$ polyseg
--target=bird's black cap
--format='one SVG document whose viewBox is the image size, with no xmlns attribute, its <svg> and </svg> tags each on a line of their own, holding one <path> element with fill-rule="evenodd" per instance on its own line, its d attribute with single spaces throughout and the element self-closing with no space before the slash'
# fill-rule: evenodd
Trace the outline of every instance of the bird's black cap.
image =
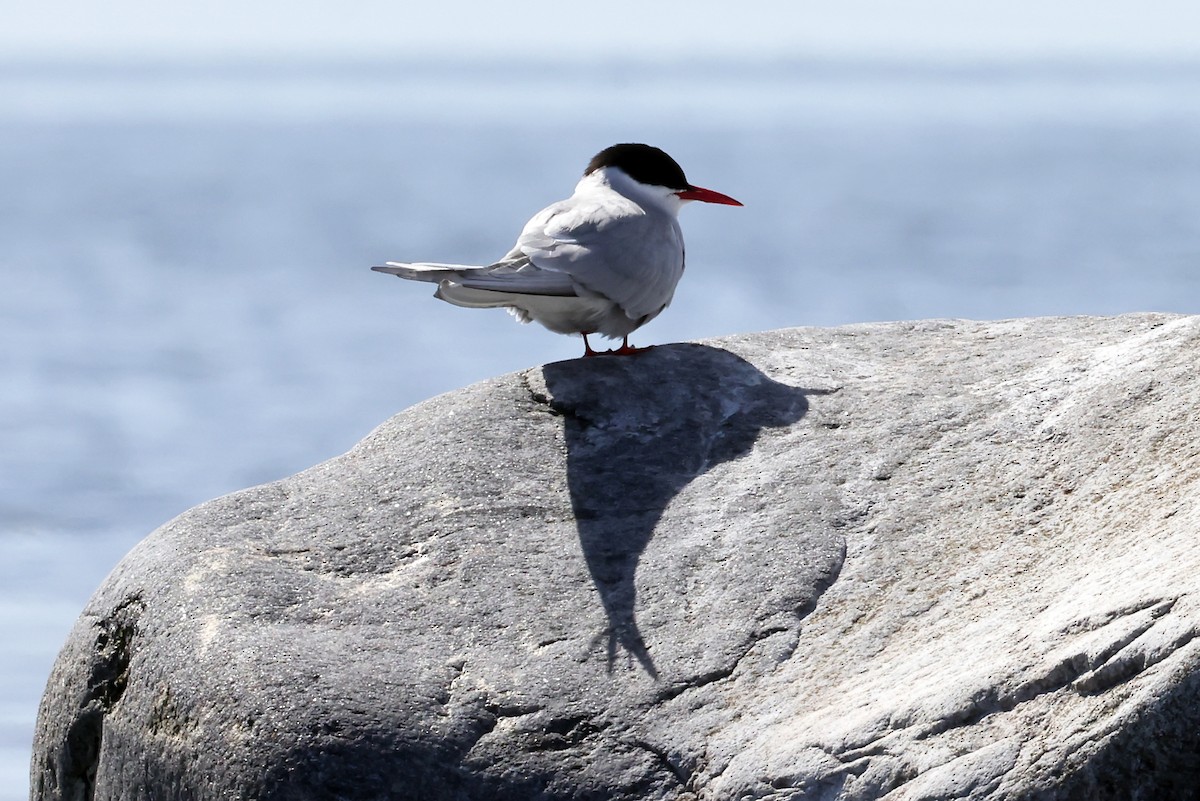
<svg viewBox="0 0 1200 801">
<path fill-rule="evenodd" d="M 683 170 L 675 160 L 661 149 L 649 145 L 636 143 L 625 143 L 608 147 L 593 157 L 584 173 L 585 177 L 600 168 L 611 167 L 619 168 L 629 176 L 642 184 L 665 187 L 675 190 L 685 190 L 690 188 Z"/>
</svg>

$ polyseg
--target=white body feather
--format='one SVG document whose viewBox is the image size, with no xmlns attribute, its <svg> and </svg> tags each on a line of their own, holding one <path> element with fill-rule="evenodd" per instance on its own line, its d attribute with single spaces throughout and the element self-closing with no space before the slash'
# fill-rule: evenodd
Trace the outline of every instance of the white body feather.
<svg viewBox="0 0 1200 801">
<path fill-rule="evenodd" d="M 655 317 L 669 304 L 684 270 L 684 243 L 676 215 L 686 202 L 670 189 L 638 183 L 616 167 L 593 171 L 579 182 L 573 195 L 540 211 L 526 225 L 512 250 L 501 260 L 488 266 L 390 262 L 374 269 L 408 279 L 438 283 L 436 297 L 455 305 L 471 308 L 507 307 L 523 322 L 536 321 L 552 331 L 567 334 L 598 334 L 621 339 Z"/>
</svg>

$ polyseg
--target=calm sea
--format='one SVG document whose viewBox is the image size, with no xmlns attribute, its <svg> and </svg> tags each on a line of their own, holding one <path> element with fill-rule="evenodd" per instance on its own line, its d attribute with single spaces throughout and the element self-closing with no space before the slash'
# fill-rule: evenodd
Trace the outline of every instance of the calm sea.
<svg viewBox="0 0 1200 801">
<path fill-rule="evenodd" d="M 0 64 L 0 643 L 0 801 L 24 799 L 30 738 L 39 697 L 54 656 L 87 597 L 124 553 L 156 526 L 202 500 L 298 471 L 347 449 L 386 417 L 422 399 L 493 375 L 579 354 L 581 342 L 515 323 L 503 312 L 468 312 L 432 300 L 428 289 L 367 271 L 387 258 L 483 263 L 505 253 L 525 218 L 568 193 L 592 153 L 617 141 L 647 141 L 671 151 L 694 182 L 738 197 L 746 208 L 692 206 L 682 214 L 690 266 L 671 309 L 634 338 L 644 345 L 789 326 L 933 317 L 989 318 L 1159 310 L 1200 313 L 1200 64 L 937 65 L 799 62 L 766 64 L 365 64 L 115 65 Z"/>
</svg>

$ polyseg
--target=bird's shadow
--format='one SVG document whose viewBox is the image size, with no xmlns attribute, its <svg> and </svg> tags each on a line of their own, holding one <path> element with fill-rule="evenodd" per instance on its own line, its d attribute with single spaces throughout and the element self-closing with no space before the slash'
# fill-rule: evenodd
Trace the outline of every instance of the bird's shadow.
<svg viewBox="0 0 1200 801">
<path fill-rule="evenodd" d="M 815 392 L 776 382 L 744 359 L 726 350 L 698 344 L 676 344 L 658 347 L 637 356 L 582 359 L 545 365 L 542 369 L 552 411 L 564 417 L 568 485 L 582 552 L 607 617 L 607 628 L 597 639 L 607 637 L 608 671 L 613 671 L 619 646 L 638 661 L 647 674 L 656 679 L 659 673 L 637 623 L 635 574 L 640 557 L 648 545 L 669 502 L 692 481 L 715 466 L 748 454 L 763 429 L 792 425 L 808 411 L 807 395 Z"/>
</svg>

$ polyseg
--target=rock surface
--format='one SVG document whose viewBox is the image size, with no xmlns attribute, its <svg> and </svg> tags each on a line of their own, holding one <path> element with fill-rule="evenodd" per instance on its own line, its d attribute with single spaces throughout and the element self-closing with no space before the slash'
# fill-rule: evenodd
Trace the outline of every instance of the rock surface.
<svg viewBox="0 0 1200 801">
<path fill-rule="evenodd" d="M 554 363 L 433 399 L 393 417 L 347 454 L 285 480 L 208 502 L 167 524 L 136 547 L 96 592 L 64 647 L 47 685 L 34 744 L 32 798 L 113 800 L 288 799 L 1186 799 L 1200 794 L 1200 317 L 1139 316 L 986 322 L 942 321 L 790 330 L 657 348 L 641 356 Z"/>
</svg>

